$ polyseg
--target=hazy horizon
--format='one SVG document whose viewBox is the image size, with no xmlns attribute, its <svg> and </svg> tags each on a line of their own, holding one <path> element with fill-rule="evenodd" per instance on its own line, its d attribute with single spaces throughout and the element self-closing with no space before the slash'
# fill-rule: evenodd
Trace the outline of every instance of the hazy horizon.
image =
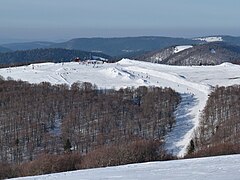
<svg viewBox="0 0 240 180">
<path fill-rule="evenodd" d="M 191 39 L 200 37 L 204 37 L 221 36 L 225 36 L 240 37 L 240 36 L 235 35 L 223 34 L 210 34 L 195 36 L 188 37 L 180 36 L 159 35 L 150 35 L 147 34 L 143 35 L 129 35 L 123 36 L 125 35 L 119 36 L 75 36 L 68 38 L 57 38 L 53 39 L 49 38 L 29 38 L 31 39 L 23 38 L 0 38 L 0 45 L 15 43 L 19 43 L 36 42 L 48 42 L 59 43 L 68 41 L 73 39 L 82 38 L 120 38 L 137 37 L 145 37 L 143 36 L 150 37 L 163 37 L 178 38 L 182 38 Z"/>
<path fill-rule="evenodd" d="M 74 38 L 105 37 L 161 36 L 176 37 L 183 37 L 187 38 L 203 36 L 218 35 L 225 35 L 240 36 L 240 26 L 238 18 L 240 15 L 239 6 L 240 8 L 240 1 L 230 0 L 226 1 L 222 0 L 204 0 L 200 1 L 184 0 L 180 1 L 176 0 L 170 0 L 166 1 L 158 0 L 133 0 L 129 1 L 125 0 L 120 1 L 112 0 L 71 0 L 67 1 L 63 0 L 44 0 L 40 1 L 26 0 L 0 0 L 0 44 L 13 42 L 38 41 L 62 41 Z"/>
</svg>

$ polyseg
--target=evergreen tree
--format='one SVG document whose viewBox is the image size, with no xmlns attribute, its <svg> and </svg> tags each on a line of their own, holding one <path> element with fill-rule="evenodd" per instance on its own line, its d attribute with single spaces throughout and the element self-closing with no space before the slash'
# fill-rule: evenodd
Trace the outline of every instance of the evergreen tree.
<svg viewBox="0 0 240 180">
<path fill-rule="evenodd" d="M 64 146 L 64 150 L 68 152 L 70 152 L 72 147 L 71 143 L 69 139 L 68 138 Z"/>
<path fill-rule="evenodd" d="M 188 150 L 188 154 L 192 154 L 195 150 L 195 145 L 193 140 L 191 140 L 190 143 Z"/>
</svg>

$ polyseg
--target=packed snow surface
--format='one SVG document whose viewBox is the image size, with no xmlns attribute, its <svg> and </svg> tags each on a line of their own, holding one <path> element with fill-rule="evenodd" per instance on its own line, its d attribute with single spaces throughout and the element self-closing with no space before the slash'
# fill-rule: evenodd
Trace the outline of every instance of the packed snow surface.
<svg viewBox="0 0 240 180">
<path fill-rule="evenodd" d="M 177 53 L 182 51 L 193 47 L 194 46 L 188 45 L 183 45 L 181 46 L 176 46 L 174 49 L 174 53 Z"/>
<path fill-rule="evenodd" d="M 197 38 L 194 40 L 198 40 L 208 42 L 219 42 L 223 41 L 223 38 L 221 37 L 205 37 L 203 38 Z"/>
<path fill-rule="evenodd" d="M 6 79 L 10 77 L 16 80 L 20 79 L 32 83 L 38 83 L 46 81 L 55 84 L 60 84 L 64 83 L 70 85 L 77 81 L 82 82 L 90 82 L 97 85 L 100 88 L 113 88 L 117 89 L 132 86 L 136 87 L 141 86 L 151 86 L 170 87 L 181 94 L 182 100 L 175 113 L 176 117 L 176 123 L 171 132 L 166 135 L 166 149 L 175 155 L 184 156 L 188 145 L 192 137 L 194 130 L 198 127 L 200 114 L 205 106 L 208 96 L 214 86 L 226 86 L 236 84 L 240 84 L 240 66 L 229 63 L 225 63 L 217 66 L 173 66 L 156 64 L 125 59 L 124 59 L 116 63 L 108 64 L 87 64 L 75 62 L 65 63 L 50 63 L 34 64 L 26 66 L 8 68 L 0 69 L 0 75 Z"/>
<path fill-rule="evenodd" d="M 61 180 L 104 180 L 161 180 L 159 179 L 166 180 L 239 180 L 240 174 L 240 155 L 233 155 L 231 156 L 224 156 L 204 158 L 181 160 L 170 161 L 160 162 L 153 162 L 112 167 L 92 169 L 83 170 L 68 172 L 59 173 L 39 176 L 16 178 L 18 180 L 43 180 L 47 179 L 50 180 L 54 179 Z"/>
</svg>

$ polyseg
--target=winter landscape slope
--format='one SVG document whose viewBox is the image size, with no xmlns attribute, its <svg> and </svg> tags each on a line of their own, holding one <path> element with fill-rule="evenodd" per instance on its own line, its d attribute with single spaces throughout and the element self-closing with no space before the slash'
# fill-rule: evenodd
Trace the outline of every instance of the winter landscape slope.
<svg viewBox="0 0 240 180">
<path fill-rule="evenodd" d="M 40 180 L 47 179 L 70 180 L 82 179 L 87 180 L 99 180 L 106 179 L 113 180 L 111 179 L 126 180 L 142 180 L 140 179 L 157 180 L 161 179 L 168 180 L 184 180 L 188 179 L 201 180 L 205 179 L 214 180 L 227 180 L 225 179 L 237 180 L 239 179 L 240 171 L 240 155 L 233 155 L 231 156 L 226 156 L 203 158 L 182 160 L 162 162 L 152 162 L 139 164 L 135 164 L 113 167 L 102 168 L 76 171 L 60 173 L 38 176 L 18 178 L 15 180 Z"/>
<path fill-rule="evenodd" d="M 50 63 L 34 64 L 26 66 L 0 69 L 0 75 L 6 79 L 10 77 L 16 80 L 20 79 L 32 83 L 49 82 L 53 84 L 60 84 L 64 83 L 70 85 L 75 82 L 79 81 L 84 82 L 90 82 L 95 84 L 100 88 L 113 88 L 118 89 L 123 87 L 140 86 L 153 86 L 170 87 L 180 93 L 182 97 L 182 100 L 176 112 L 176 123 L 172 131 L 166 136 L 166 149 L 174 154 L 174 155 L 183 156 L 186 152 L 187 147 L 192 137 L 194 131 L 198 126 L 200 114 L 206 103 L 209 94 L 212 88 L 217 85 L 222 86 L 226 86 L 236 84 L 240 84 L 240 66 L 226 63 L 216 66 L 199 66 L 191 67 L 163 65 L 124 59 L 117 63 L 107 64 L 88 64 L 72 62 L 70 63 Z"/>
</svg>

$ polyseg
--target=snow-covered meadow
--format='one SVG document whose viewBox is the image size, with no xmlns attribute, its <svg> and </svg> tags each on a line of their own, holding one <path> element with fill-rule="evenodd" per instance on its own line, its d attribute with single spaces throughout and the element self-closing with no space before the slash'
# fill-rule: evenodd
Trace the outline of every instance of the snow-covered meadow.
<svg viewBox="0 0 240 180">
<path fill-rule="evenodd" d="M 92 169 L 74 171 L 37 176 L 18 178 L 15 180 L 44 180 L 46 179 L 51 180 L 55 179 L 60 180 L 147 180 L 160 180 L 158 179 L 167 180 L 239 180 L 240 172 L 240 155 L 234 155 L 230 156 L 224 156 L 204 158 L 189 159 L 183 160 L 179 160 L 160 162 L 152 162 L 112 167 Z"/>
<path fill-rule="evenodd" d="M 226 63 L 216 66 L 173 66 L 156 64 L 125 59 L 124 59 L 116 63 L 108 64 L 87 64 L 75 62 L 63 63 L 50 63 L 34 64 L 25 66 L 0 69 L 0 75 L 6 79 L 10 77 L 16 80 L 20 79 L 32 83 L 49 82 L 53 84 L 60 84 L 64 83 L 70 85 L 75 82 L 90 82 L 97 85 L 100 88 L 113 88 L 118 89 L 122 87 L 141 86 L 153 86 L 170 87 L 181 94 L 182 100 L 176 112 L 176 123 L 172 131 L 166 136 L 166 149 L 170 152 L 181 157 L 185 154 L 186 150 L 194 131 L 197 127 L 199 122 L 199 116 L 205 105 L 209 94 L 212 88 L 217 85 L 222 86 L 226 86 L 236 84 L 240 84 L 240 66 Z"/>
</svg>

